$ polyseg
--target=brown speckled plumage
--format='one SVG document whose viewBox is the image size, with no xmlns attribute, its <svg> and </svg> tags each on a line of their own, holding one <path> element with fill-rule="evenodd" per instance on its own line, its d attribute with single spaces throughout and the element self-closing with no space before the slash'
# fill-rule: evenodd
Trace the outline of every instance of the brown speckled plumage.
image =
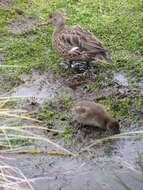
<svg viewBox="0 0 143 190">
<path fill-rule="evenodd" d="M 90 61 L 95 60 L 97 59 L 110 64 L 114 62 L 109 58 L 106 50 L 98 39 L 90 32 L 86 29 L 79 26 L 75 26 L 67 27 L 66 24 L 65 20 L 61 13 L 57 12 L 52 12 L 54 13 L 49 14 L 48 20 L 49 24 L 53 24 L 55 27 L 55 29 L 53 33 L 52 40 L 53 47 L 59 55 L 70 61 Z"/>
<path fill-rule="evenodd" d="M 119 133 L 119 125 L 118 121 L 117 121 L 111 117 L 109 115 L 105 109 L 103 105 L 96 103 L 95 103 L 91 101 L 79 101 L 81 102 L 76 102 L 74 108 L 73 107 L 74 120 L 75 120 L 79 123 L 83 125 L 90 125 L 105 129 L 106 129 L 112 132 L 113 133 Z"/>
</svg>

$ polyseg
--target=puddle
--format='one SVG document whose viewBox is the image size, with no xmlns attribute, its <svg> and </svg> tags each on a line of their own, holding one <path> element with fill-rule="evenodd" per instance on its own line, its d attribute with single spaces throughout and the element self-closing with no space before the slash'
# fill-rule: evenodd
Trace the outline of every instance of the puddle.
<svg viewBox="0 0 143 190">
<path fill-rule="evenodd" d="M 12 95 L 21 97 L 26 96 L 34 96 L 37 100 L 39 102 L 46 99 L 51 99 L 57 94 L 57 90 L 60 86 L 61 84 L 57 81 L 56 80 L 53 75 L 50 75 L 49 73 L 41 75 L 37 72 L 34 71 L 32 74 L 32 80 L 25 79 L 24 77 L 21 79 L 25 80 L 25 83 L 21 85 L 14 89 Z"/>
<path fill-rule="evenodd" d="M 20 168 L 29 179 L 34 179 L 36 180 L 32 183 L 35 190 L 54 190 L 52 189 L 61 190 L 67 190 L 76 189 L 81 190 L 94 189 L 98 189 L 105 190 L 110 189 L 123 190 L 123 189 L 117 180 L 115 174 L 119 176 L 126 183 L 133 189 L 142 190 L 142 184 L 135 180 L 135 176 L 137 179 L 141 179 L 142 177 L 140 173 L 136 167 L 136 161 L 137 157 L 136 150 L 142 150 L 142 146 L 140 141 L 136 144 L 131 141 L 123 141 L 121 144 L 117 155 L 98 157 L 100 158 L 90 158 L 86 157 L 82 158 L 82 157 L 75 159 L 68 157 L 61 157 L 41 155 L 25 155 L 17 156 L 16 160 L 14 163 L 14 165 Z"/>
<path fill-rule="evenodd" d="M 69 85 L 67 81 L 65 81 L 58 76 L 53 75 L 51 72 L 45 73 L 40 74 L 38 71 L 33 71 L 32 74 L 32 79 L 28 80 L 27 76 L 22 75 L 21 78 L 21 79 L 24 83 L 13 89 L 13 91 L 11 95 L 21 97 L 26 97 L 24 96 L 31 97 L 35 97 L 38 103 L 42 103 L 44 100 L 48 100 L 52 99 L 57 95 L 64 96 L 68 96 L 73 98 L 74 99 L 78 99 L 87 97 L 86 93 L 83 93 L 80 88 L 80 87 L 75 90 L 69 87 Z"/>
<path fill-rule="evenodd" d="M 119 72 L 115 73 L 113 79 L 119 83 L 120 85 L 124 86 L 128 86 L 128 79 L 125 74 L 125 73 L 121 71 L 122 72 Z"/>
</svg>

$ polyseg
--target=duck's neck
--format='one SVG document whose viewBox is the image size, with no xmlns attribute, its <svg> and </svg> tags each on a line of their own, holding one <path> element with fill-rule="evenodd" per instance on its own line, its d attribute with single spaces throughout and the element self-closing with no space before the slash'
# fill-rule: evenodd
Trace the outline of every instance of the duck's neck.
<svg viewBox="0 0 143 190">
<path fill-rule="evenodd" d="M 65 23 L 63 23 L 61 24 L 56 26 L 55 29 L 55 33 L 57 33 L 64 29 L 66 27 Z"/>
</svg>

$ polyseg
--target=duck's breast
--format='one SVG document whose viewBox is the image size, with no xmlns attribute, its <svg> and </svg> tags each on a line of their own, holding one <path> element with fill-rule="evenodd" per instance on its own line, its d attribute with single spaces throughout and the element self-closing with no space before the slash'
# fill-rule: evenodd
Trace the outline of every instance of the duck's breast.
<svg viewBox="0 0 143 190">
<path fill-rule="evenodd" d="M 56 33 L 53 34 L 53 38 L 52 43 L 53 47 L 60 56 L 65 57 L 66 57 L 68 50 L 65 44 L 64 45 L 64 41 L 61 39 L 62 33 L 59 32 L 58 34 Z"/>
</svg>

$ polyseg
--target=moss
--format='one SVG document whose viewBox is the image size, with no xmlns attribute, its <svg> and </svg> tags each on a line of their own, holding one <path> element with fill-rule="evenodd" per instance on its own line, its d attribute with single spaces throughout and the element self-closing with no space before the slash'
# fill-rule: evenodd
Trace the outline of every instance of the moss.
<svg viewBox="0 0 143 190">
<path fill-rule="evenodd" d="M 62 137 L 67 138 L 72 135 L 72 128 L 69 126 L 65 126 L 62 133 Z"/>
<path fill-rule="evenodd" d="M 57 118 L 63 121 L 68 121 L 72 118 L 70 116 L 65 114 L 66 113 L 59 113 L 56 115 L 56 119 Z"/>
<path fill-rule="evenodd" d="M 48 120 L 52 120 L 53 116 L 54 118 L 55 112 L 53 111 L 41 111 L 40 116 L 39 114 L 39 119 L 44 120 L 44 119 Z"/>
<path fill-rule="evenodd" d="M 63 106 L 63 110 L 64 109 L 70 110 L 73 105 L 73 101 L 72 101 L 71 97 L 67 96 L 56 96 L 53 101 L 53 103 L 56 103 L 57 102 Z"/>
<path fill-rule="evenodd" d="M 71 110 L 70 109 L 72 105 L 72 103 L 71 98 L 63 96 L 57 96 L 51 101 L 45 101 L 42 107 L 40 108 L 39 109 L 38 119 L 42 120 L 46 120 L 50 122 L 53 122 L 57 120 L 64 121 L 69 121 L 71 119 L 67 112 Z M 66 113 L 64 112 L 65 110 L 66 112 Z"/>
<path fill-rule="evenodd" d="M 42 107 L 39 108 L 38 114 L 37 118 L 38 116 L 38 119 L 43 120 L 45 120 L 49 122 L 53 121 L 53 119 L 55 116 L 56 112 L 53 110 L 48 110 L 48 101 L 45 101 Z"/>
<path fill-rule="evenodd" d="M 31 140 L 27 138 L 22 139 L 21 137 L 16 137 L 18 138 L 15 138 L 11 139 L 13 138 L 9 139 L 9 143 L 13 146 L 18 145 L 23 146 L 27 146 L 32 144 Z M 6 142 L 5 141 L 5 143 L 6 143 Z"/>
</svg>

